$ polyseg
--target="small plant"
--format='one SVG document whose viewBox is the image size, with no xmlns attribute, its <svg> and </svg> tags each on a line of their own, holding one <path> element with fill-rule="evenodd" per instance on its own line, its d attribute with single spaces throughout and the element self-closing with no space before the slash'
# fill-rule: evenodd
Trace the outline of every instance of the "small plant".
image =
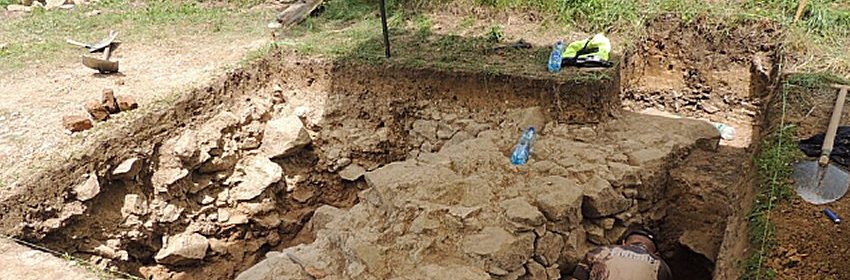
<svg viewBox="0 0 850 280">
<path fill-rule="evenodd" d="M 487 40 L 492 43 L 498 43 L 503 41 L 505 36 L 505 34 L 501 25 L 492 25 L 486 35 Z"/>
<path fill-rule="evenodd" d="M 424 37 L 425 36 L 430 35 L 433 24 L 432 20 L 426 16 L 419 16 L 415 21 L 416 28 L 417 30 L 417 34 Z"/>
</svg>

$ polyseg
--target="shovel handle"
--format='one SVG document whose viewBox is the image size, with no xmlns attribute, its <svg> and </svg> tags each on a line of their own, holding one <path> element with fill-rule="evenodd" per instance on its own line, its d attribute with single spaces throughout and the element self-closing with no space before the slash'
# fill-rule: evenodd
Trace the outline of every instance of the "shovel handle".
<svg viewBox="0 0 850 280">
<path fill-rule="evenodd" d="M 842 115 L 842 111 L 844 104 L 847 92 L 847 87 L 841 87 L 834 108 L 830 122 L 828 128 L 825 140 L 823 144 L 822 151 L 819 162 L 823 167 L 828 163 L 829 159 L 829 155 L 831 154 L 833 147 L 838 126 Z"/>
</svg>

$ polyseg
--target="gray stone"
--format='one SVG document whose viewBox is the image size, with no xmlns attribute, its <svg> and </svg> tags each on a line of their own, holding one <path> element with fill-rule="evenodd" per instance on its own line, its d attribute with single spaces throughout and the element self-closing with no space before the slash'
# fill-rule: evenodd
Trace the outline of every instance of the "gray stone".
<svg viewBox="0 0 850 280">
<path fill-rule="evenodd" d="M 581 221 L 582 190 L 573 182 L 562 177 L 551 176 L 535 182 L 534 188 L 540 191 L 536 198 L 538 207 L 543 212 L 547 219 L 564 224 L 576 224 Z"/>
<path fill-rule="evenodd" d="M 236 187 L 232 188 L 229 193 L 229 197 L 238 201 L 250 200 L 258 196 L 266 190 L 270 185 L 278 182 L 282 177 L 282 168 L 264 156 L 253 155 L 242 158 L 237 164 L 236 168 L 237 174 L 227 180 L 232 184 L 236 182 Z"/>
<path fill-rule="evenodd" d="M 629 153 L 628 156 L 629 160 L 629 164 L 635 166 L 644 166 L 649 163 L 661 161 L 667 157 L 667 153 L 663 151 L 656 148 L 649 148 Z"/>
<path fill-rule="evenodd" d="M 349 165 L 339 172 L 340 177 L 345 180 L 348 181 L 354 181 L 358 179 L 363 176 L 366 172 L 365 168 L 364 168 L 358 164 L 354 163 Z"/>
<path fill-rule="evenodd" d="M 631 205 L 631 200 L 627 199 L 621 194 L 614 190 L 608 181 L 594 176 L 586 185 L 582 207 L 582 214 L 587 218 L 598 218 L 605 217 L 620 213 L 628 209 Z"/>
<path fill-rule="evenodd" d="M 505 213 L 509 220 L 515 222 L 533 227 L 543 224 L 545 219 L 542 213 L 538 209 L 527 202 L 524 198 L 518 197 L 501 202 L 500 205 L 505 211 Z"/>
<path fill-rule="evenodd" d="M 122 161 L 112 172 L 112 177 L 116 179 L 125 180 L 133 179 L 138 174 L 142 167 L 141 160 L 135 157 Z"/>
<path fill-rule="evenodd" d="M 551 265 L 556 264 L 560 257 L 561 252 L 564 246 L 564 242 L 563 237 L 559 234 L 549 231 L 547 231 L 544 235 L 538 238 L 535 243 L 535 255 L 539 257 L 544 265 Z"/>
<path fill-rule="evenodd" d="M 437 135 L 438 139 L 446 140 L 452 138 L 452 137 L 455 133 L 458 130 L 454 129 L 451 125 L 440 123 L 438 124 Z"/>
<path fill-rule="evenodd" d="M 148 214 L 148 206 L 144 198 L 137 194 L 129 194 L 125 196 L 123 205 L 120 211 L 121 211 L 122 217 L 126 218 L 130 215 L 139 215 L 139 216 Z"/>
<path fill-rule="evenodd" d="M 421 120 L 416 120 L 413 124 L 412 131 L 416 134 L 432 142 L 437 140 L 437 133 L 438 123 L 434 121 L 425 120 L 419 119 Z"/>
<path fill-rule="evenodd" d="M 311 139 L 301 120 L 296 116 L 287 116 L 270 120 L 266 125 L 262 143 L 260 147 L 261 151 L 271 158 L 286 156 L 311 143 Z"/>
<path fill-rule="evenodd" d="M 100 191 L 100 187 L 97 175 L 93 173 L 89 175 L 88 179 L 84 182 L 74 187 L 74 193 L 76 194 L 76 198 L 81 201 L 87 201 L 93 198 L 98 195 Z"/>
<path fill-rule="evenodd" d="M 200 261 L 205 257 L 209 244 L 207 238 L 197 233 L 182 233 L 168 237 L 164 237 L 163 247 L 157 253 L 154 258 L 158 264 L 180 265 Z"/>
<path fill-rule="evenodd" d="M 463 247 L 465 252 L 469 254 L 479 255 L 488 259 L 495 265 L 505 270 L 512 271 L 521 268 L 524 263 L 533 255 L 534 233 L 522 233 L 515 236 L 501 227 L 486 227 L 478 233 L 467 237 L 463 241 Z"/>
<path fill-rule="evenodd" d="M 601 226 L 591 223 L 584 225 L 587 235 L 587 239 L 591 242 L 598 245 L 603 245 L 607 243 L 607 238 L 606 238 L 604 229 Z"/>
<path fill-rule="evenodd" d="M 529 260 L 527 264 L 526 263 L 526 268 L 528 272 L 528 279 L 533 280 L 548 280 L 548 275 L 547 275 L 545 267 L 539 263 L 533 260 Z"/>
</svg>

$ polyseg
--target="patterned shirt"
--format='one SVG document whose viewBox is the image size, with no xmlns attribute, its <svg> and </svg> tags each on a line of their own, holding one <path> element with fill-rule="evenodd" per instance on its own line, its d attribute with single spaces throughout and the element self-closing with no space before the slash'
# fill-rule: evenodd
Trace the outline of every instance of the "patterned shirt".
<svg viewBox="0 0 850 280">
<path fill-rule="evenodd" d="M 628 245 L 626 246 L 610 246 L 598 247 L 587 254 L 583 260 L 579 263 L 574 272 L 573 277 L 579 280 L 672 280 L 672 275 L 669 268 L 666 263 L 657 256 L 648 252 L 643 246 L 635 245 Z"/>
</svg>

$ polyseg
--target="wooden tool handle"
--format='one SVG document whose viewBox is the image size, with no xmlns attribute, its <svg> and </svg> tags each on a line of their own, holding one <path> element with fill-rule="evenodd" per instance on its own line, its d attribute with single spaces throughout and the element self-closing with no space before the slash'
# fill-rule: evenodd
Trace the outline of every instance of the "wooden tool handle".
<svg viewBox="0 0 850 280">
<path fill-rule="evenodd" d="M 833 147 L 838 126 L 842 115 L 842 111 L 846 96 L 847 92 L 847 88 L 841 88 L 838 97 L 836 101 L 825 139 L 822 148 L 822 152 L 819 162 L 823 167 L 828 163 L 831 152 Z"/>
</svg>

